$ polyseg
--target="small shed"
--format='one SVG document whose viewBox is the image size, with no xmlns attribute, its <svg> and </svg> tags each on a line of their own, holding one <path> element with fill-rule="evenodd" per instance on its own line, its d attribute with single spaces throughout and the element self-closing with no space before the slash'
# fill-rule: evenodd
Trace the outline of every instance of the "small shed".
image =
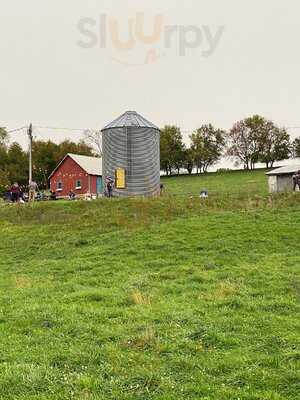
<svg viewBox="0 0 300 400">
<path fill-rule="evenodd" d="M 275 169 L 271 171 L 266 174 L 268 176 L 269 192 L 271 193 L 275 193 L 289 191 L 293 191 L 293 175 L 300 170 L 300 165 L 296 165 L 292 166 L 287 166 Z"/>
<path fill-rule="evenodd" d="M 63 198 L 68 196 L 71 190 L 79 197 L 87 194 L 94 195 L 99 195 L 103 193 L 102 168 L 102 160 L 101 158 L 72 154 L 67 154 L 56 167 L 50 176 L 50 187 L 53 192 L 56 192 L 58 198 Z"/>
</svg>

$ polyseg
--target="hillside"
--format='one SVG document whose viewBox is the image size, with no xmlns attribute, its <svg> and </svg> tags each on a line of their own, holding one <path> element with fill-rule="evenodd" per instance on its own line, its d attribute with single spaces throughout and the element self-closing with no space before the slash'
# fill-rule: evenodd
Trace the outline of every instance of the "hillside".
<svg viewBox="0 0 300 400">
<path fill-rule="evenodd" d="M 141 399 L 278 400 L 299 398 L 300 364 L 299 342 L 300 248 L 298 244 L 300 232 L 300 201 L 299 193 L 268 197 L 264 172 L 251 173 L 238 172 L 194 177 L 164 178 L 166 193 L 163 198 L 146 200 L 100 200 L 96 202 L 64 202 L 36 204 L 32 207 L 0 206 L 0 387 L 1 399 Z M 202 201 L 195 195 L 204 187 L 210 191 L 210 198 Z"/>
<path fill-rule="evenodd" d="M 248 171 L 235 171 L 220 173 L 213 173 L 198 175 L 174 177 L 164 177 L 163 181 L 167 186 L 168 192 L 173 194 L 184 195 L 188 194 L 199 195 L 199 192 L 204 189 L 208 190 L 212 195 L 246 195 L 250 196 L 259 195 L 263 196 L 267 195 L 268 191 L 267 179 L 265 173 L 268 171 L 264 170 Z"/>
</svg>

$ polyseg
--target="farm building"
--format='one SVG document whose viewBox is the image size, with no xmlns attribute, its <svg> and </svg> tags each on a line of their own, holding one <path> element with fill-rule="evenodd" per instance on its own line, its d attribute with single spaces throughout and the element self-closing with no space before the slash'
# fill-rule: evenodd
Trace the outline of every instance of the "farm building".
<svg viewBox="0 0 300 400">
<path fill-rule="evenodd" d="M 269 192 L 272 193 L 282 192 L 289 191 L 293 191 L 293 175 L 299 171 L 300 169 L 300 165 L 296 165 L 294 166 L 287 166 L 279 168 L 278 168 L 267 173 L 269 186 Z"/>
<path fill-rule="evenodd" d="M 102 159 L 100 158 L 71 154 L 67 154 L 54 170 L 50 176 L 50 189 L 56 193 L 58 197 L 62 198 L 68 196 L 71 190 L 78 196 L 84 196 L 85 194 L 98 195 L 102 194 L 103 190 L 102 171 Z"/>
<path fill-rule="evenodd" d="M 150 196 L 158 194 L 160 190 L 160 132 L 159 128 L 134 111 L 128 111 L 102 129 L 103 157 L 103 175 L 105 182 L 109 179 L 115 180 L 114 191 L 114 195 L 119 197 L 134 196 Z"/>
</svg>

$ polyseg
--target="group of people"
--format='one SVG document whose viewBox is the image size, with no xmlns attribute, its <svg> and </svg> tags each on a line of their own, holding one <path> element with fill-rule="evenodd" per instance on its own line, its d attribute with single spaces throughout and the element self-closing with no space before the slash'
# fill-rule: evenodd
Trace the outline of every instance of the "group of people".
<svg viewBox="0 0 300 400">
<path fill-rule="evenodd" d="M 38 191 L 38 186 L 36 182 L 32 181 L 31 181 L 28 186 L 28 194 L 27 196 L 25 188 L 21 186 L 16 182 L 5 192 L 5 199 L 13 203 L 25 202 L 27 199 L 29 202 L 33 202 L 36 198 L 36 195 Z"/>
<path fill-rule="evenodd" d="M 25 195 L 24 188 L 20 186 L 19 185 L 16 181 L 9 189 L 8 187 L 6 191 L 4 194 L 4 198 L 7 202 L 8 201 L 15 203 L 21 202 L 25 202 Z"/>
<path fill-rule="evenodd" d="M 13 203 L 25 202 L 27 200 L 30 202 L 34 201 L 36 197 L 36 194 L 38 190 L 38 186 L 36 182 L 32 181 L 31 181 L 28 186 L 28 197 L 25 192 L 25 188 L 21 186 L 16 182 L 5 192 L 5 200 L 9 201 Z"/>
<path fill-rule="evenodd" d="M 7 188 L 6 192 L 4 194 L 4 200 L 10 202 L 14 203 L 18 203 L 33 202 L 37 200 L 43 200 L 45 199 L 56 200 L 56 193 L 51 190 L 49 196 L 46 196 L 44 193 L 40 192 L 37 184 L 35 181 L 31 181 L 27 187 L 21 186 L 16 182 L 11 186 Z"/>
</svg>

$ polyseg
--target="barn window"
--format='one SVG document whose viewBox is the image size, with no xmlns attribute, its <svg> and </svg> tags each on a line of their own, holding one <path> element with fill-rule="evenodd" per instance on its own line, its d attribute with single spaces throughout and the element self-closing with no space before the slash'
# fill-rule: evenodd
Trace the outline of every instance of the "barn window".
<svg viewBox="0 0 300 400">
<path fill-rule="evenodd" d="M 76 183 L 76 189 L 81 189 L 82 188 L 81 181 L 82 180 L 77 180 Z"/>
<path fill-rule="evenodd" d="M 62 181 L 58 181 L 57 184 L 57 189 L 58 191 L 62 191 L 63 189 L 63 185 Z"/>
</svg>

